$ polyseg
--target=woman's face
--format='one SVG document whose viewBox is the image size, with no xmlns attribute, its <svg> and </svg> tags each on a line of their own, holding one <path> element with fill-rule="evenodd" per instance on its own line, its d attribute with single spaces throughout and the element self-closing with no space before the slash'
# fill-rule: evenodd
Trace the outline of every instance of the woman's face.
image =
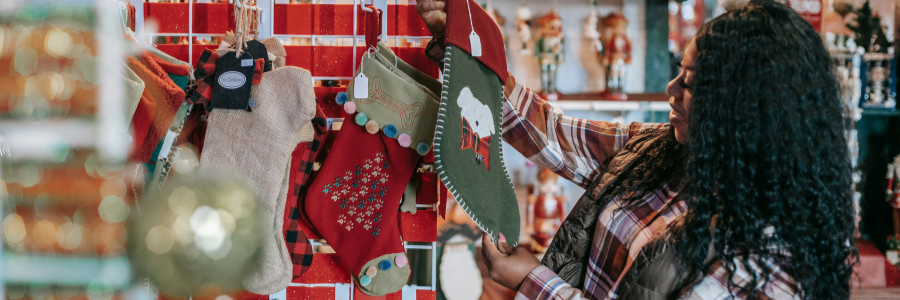
<svg viewBox="0 0 900 300">
<path fill-rule="evenodd" d="M 669 115 L 671 124 L 674 128 L 677 141 L 682 144 L 686 144 L 688 133 L 688 118 L 692 97 L 693 85 L 695 84 L 696 72 L 696 64 L 697 53 L 695 43 L 692 41 L 685 50 L 683 58 L 680 63 L 682 70 L 680 74 L 667 85 L 667 93 L 670 97 L 669 103 L 672 109 Z"/>
</svg>

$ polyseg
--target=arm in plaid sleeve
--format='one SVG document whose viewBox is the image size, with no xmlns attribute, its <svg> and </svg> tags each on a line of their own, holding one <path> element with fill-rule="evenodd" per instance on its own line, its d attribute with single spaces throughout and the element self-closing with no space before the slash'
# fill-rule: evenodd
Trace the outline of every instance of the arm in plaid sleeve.
<svg viewBox="0 0 900 300">
<path fill-rule="evenodd" d="M 711 267 L 711 271 L 695 285 L 688 290 L 684 291 L 680 299 L 697 300 L 747 299 L 750 297 L 737 286 L 748 286 L 754 275 L 749 272 L 755 272 L 758 277 L 760 268 L 756 259 L 751 257 L 750 271 L 740 263 L 741 258 L 735 257 L 735 271 L 732 288 L 728 286 L 729 274 L 723 260 L 715 262 Z M 764 263 L 772 270 L 767 285 L 755 293 L 764 295 L 766 299 L 801 299 L 795 292 L 796 286 L 793 280 L 771 257 Z M 763 282 L 758 282 L 758 287 L 762 286 Z"/>
<path fill-rule="evenodd" d="M 623 124 L 566 117 L 561 110 L 553 107 L 519 82 L 510 74 L 504 90 L 505 99 L 503 109 L 502 138 L 528 159 L 583 187 L 587 186 L 594 178 L 605 170 L 609 162 L 628 140 L 642 129 L 649 128 L 661 128 L 669 125 L 658 123 L 639 123 Z"/>
<path fill-rule="evenodd" d="M 515 299 L 518 300 L 545 300 L 549 299 L 560 300 L 579 300 L 584 298 L 581 290 L 573 287 L 560 278 L 551 270 L 545 266 L 541 265 L 531 272 L 522 284 Z"/>
</svg>

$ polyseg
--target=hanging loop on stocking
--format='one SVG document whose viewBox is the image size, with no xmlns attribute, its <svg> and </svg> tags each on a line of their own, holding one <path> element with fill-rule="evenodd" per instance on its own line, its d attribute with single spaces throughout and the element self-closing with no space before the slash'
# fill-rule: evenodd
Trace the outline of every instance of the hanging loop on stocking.
<svg viewBox="0 0 900 300">
<path fill-rule="evenodd" d="M 471 11 L 470 5 L 468 0 L 466 0 L 468 15 L 470 23 L 471 32 L 469 36 L 470 46 L 470 54 L 474 57 L 479 57 L 482 55 L 481 42 L 480 38 L 474 29 L 474 25 L 472 20 Z"/>
<path fill-rule="evenodd" d="M 382 11 L 370 5 L 365 10 L 365 43 L 367 52 L 377 50 L 378 42 L 382 35 L 381 28 L 381 17 Z"/>
</svg>

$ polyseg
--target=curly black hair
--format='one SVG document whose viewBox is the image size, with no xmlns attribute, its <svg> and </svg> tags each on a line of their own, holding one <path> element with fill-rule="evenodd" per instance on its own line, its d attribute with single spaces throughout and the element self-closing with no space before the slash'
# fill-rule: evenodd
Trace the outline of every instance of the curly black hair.
<svg viewBox="0 0 900 300">
<path fill-rule="evenodd" d="M 747 6 L 726 13 L 704 24 L 694 40 L 697 51 L 696 74 L 688 120 L 688 138 L 684 171 L 689 180 L 679 195 L 690 209 L 677 231 L 676 251 L 680 254 L 682 270 L 693 274 L 680 286 L 688 287 L 696 283 L 696 276 L 709 270 L 712 262 L 707 260 L 712 242 L 716 261 L 722 261 L 733 276 L 735 269 L 755 270 L 756 262 L 769 261 L 777 263 L 796 282 L 796 291 L 803 299 L 849 299 L 852 267 L 858 256 L 853 238 L 855 217 L 851 191 L 851 168 L 842 119 L 842 103 L 837 79 L 828 53 L 819 34 L 792 9 L 771 0 L 752 0 Z M 759 276 L 747 284 L 734 287 L 740 295 L 754 300 L 773 271 L 767 264 L 759 263 Z M 775 233 L 767 234 L 766 228 L 773 228 Z"/>
</svg>

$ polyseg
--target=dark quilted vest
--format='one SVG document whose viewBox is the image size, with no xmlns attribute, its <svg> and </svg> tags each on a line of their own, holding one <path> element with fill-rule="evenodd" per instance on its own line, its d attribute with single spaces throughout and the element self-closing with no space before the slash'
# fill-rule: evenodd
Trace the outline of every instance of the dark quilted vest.
<svg viewBox="0 0 900 300">
<path fill-rule="evenodd" d="M 628 141 L 624 147 L 610 162 L 606 171 L 597 179 L 588 186 L 585 193 L 578 201 L 560 228 L 542 260 L 542 264 L 548 267 L 571 285 L 580 289 L 583 288 L 594 233 L 599 215 L 608 200 L 603 200 L 606 192 L 630 170 L 633 166 L 669 129 L 645 129 Z M 668 233 L 664 233 L 665 238 L 653 240 L 643 249 L 630 270 L 624 275 L 625 279 L 619 286 L 619 298 L 642 299 L 665 299 L 664 293 L 673 289 L 676 272 L 673 257 L 658 259 L 673 255 L 670 250 Z M 658 291 L 642 291 L 648 287 Z M 668 285 L 657 280 L 670 281 Z"/>
</svg>

